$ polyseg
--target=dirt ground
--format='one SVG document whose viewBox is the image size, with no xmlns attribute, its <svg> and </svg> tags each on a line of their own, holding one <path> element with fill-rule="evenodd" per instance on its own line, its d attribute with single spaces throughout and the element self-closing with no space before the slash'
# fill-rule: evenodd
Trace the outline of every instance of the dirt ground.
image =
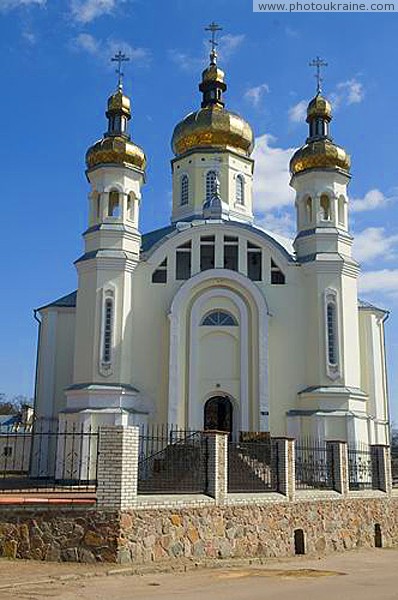
<svg viewBox="0 0 398 600">
<path fill-rule="evenodd" d="M 82 599 L 93 600 L 179 600 L 268 600 L 398 600 L 398 548 L 393 550 L 360 550 L 318 558 L 304 557 L 280 560 L 267 560 L 264 564 L 241 561 L 219 561 L 214 567 L 192 566 L 184 572 L 184 564 L 181 571 L 170 571 L 170 567 L 165 567 L 166 572 L 150 572 L 148 568 L 134 575 L 131 568 L 106 565 L 82 565 L 0 560 L 0 600 L 44 600 L 50 598 L 62 600 Z"/>
</svg>

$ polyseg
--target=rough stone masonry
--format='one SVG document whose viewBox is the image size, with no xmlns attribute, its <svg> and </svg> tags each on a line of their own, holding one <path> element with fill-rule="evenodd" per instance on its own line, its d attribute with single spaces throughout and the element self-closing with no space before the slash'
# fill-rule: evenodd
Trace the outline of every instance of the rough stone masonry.
<svg viewBox="0 0 398 600">
<path fill-rule="evenodd" d="M 224 506 L 206 505 L 188 508 L 139 508 L 121 511 L 101 511 L 94 509 L 61 510 L 57 509 L 3 509 L 0 519 L 0 555 L 9 558 L 25 558 L 52 561 L 129 563 L 140 564 L 184 558 L 195 560 L 203 558 L 266 557 L 285 557 L 295 553 L 294 531 L 301 528 L 304 533 L 306 554 L 319 554 L 361 547 L 375 546 L 375 526 L 380 525 L 382 545 L 388 547 L 398 544 L 398 498 L 366 497 L 362 495 L 349 499 L 298 500 L 289 503 L 285 502 L 230 505 Z"/>
</svg>

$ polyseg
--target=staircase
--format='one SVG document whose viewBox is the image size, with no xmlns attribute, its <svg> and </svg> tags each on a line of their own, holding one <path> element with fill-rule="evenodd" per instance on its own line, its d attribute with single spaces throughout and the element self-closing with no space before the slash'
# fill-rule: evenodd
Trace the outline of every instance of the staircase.
<svg viewBox="0 0 398 600">
<path fill-rule="evenodd" d="M 273 470 L 271 447 L 262 448 L 258 445 L 250 444 L 251 445 L 230 443 L 228 450 L 228 492 L 251 492 L 258 493 L 270 491 L 277 491 L 277 478 L 276 469 Z"/>
</svg>

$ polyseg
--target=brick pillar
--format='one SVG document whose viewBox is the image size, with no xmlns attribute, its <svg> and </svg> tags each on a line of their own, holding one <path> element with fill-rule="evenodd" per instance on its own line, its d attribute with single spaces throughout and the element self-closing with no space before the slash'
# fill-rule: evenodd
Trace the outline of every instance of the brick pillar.
<svg viewBox="0 0 398 600">
<path fill-rule="evenodd" d="M 207 477 L 208 482 L 207 491 L 208 495 L 214 498 L 217 504 L 224 504 L 228 490 L 227 476 L 228 468 L 228 434 L 221 432 L 206 432 L 208 448 Z"/>
<path fill-rule="evenodd" d="M 295 496 L 295 440 L 291 438 L 273 438 L 273 443 L 275 444 L 278 460 L 278 491 L 282 494 L 288 497 L 289 500 L 294 500 Z"/>
<path fill-rule="evenodd" d="M 334 490 L 345 496 L 348 494 L 349 487 L 348 466 L 348 449 L 346 441 L 334 440 L 332 441 L 326 441 L 327 449 L 327 456 L 331 458 L 332 463 L 334 486 Z"/>
<path fill-rule="evenodd" d="M 372 445 L 371 448 L 373 471 L 373 486 L 387 493 L 391 494 L 392 490 L 392 483 L 391 460 L 390 447 L 385 445 Z"/>
<path fill-rule="evenodd" d="M 104 425 L 99 427 L 97 482 L 97 507 L 105 509 L 126 509 L 135 505 L 137 497 L 139 428 L 131 426 L 112 426 Z"/>
</svg>

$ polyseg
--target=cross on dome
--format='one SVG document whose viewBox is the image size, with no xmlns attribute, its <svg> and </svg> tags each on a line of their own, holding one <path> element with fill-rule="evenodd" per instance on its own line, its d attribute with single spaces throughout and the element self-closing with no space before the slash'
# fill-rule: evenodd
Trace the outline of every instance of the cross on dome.
<svg viewBox="0 0 398 600">
<path fill-rule="evenodd" d="M 218 44 L 216 40 L 216 36 L 217 32 L 222 31 L 223 28 L 213 21 L 214 22 L 210 23 L 206 28 L 205 26 L 205 31 L 210 31 L 211 33 L 211 40 L 210 38 L 209 42 L 211 45 L 210 60 L 211 64 L 216 64 L 217 55 L 216 48 Z"/>
<path fill-rule="evenodd" d="M 322 90 L 321 87 L 323 80 L 321 73 L 321 68 L 324 67 L 328 66 L 328 63 L 322 59 L 318 56 L 316 58 L 312 60 L 309 64 L 310 67 L 315 67 L 316 69 L 315 77 L 317 81 L 317 94 L 320 94 Z"/>
<path fill-rule="evenodd" d="M 121 90 L 123 89 L 123 80 L 124 74 L 122 71 L 122 63 L 130 60 L 131 59 L 119 50 L 111 60 L 113 62 L 117 62 L 118 64 L 117 68 L 115 70 L 118 76 L 118 89 Z"/>
</svg>

